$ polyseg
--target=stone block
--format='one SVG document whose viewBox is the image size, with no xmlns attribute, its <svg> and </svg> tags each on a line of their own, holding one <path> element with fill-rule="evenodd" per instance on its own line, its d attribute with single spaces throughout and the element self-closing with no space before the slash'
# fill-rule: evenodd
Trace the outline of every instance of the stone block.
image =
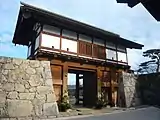
<svg viewBox="0 0 160 120">
<path fill-rule="evenodd" d="M 35 93 L 19 93 L 19 98 L 25 100 L 30 100 L 34 99 L 35 95 Z"/>
<path fill-rule="evenodd" d="M 6 93 L 4 92 L 0 92 L 0 107 L 5 107 L 6 95 Z"/>
<path fill-rule="evenodd" d="M 9 117 L 22 117 L 31 116 L 32 114 L 33 106 L 31 102 L 32 101 L 24 100 L 7 100 L 7 105 L 8 103 L 7 109 Z"/>
<path fill-rule="evenodd" d="M 46 100 L 46 95 L 45 94 L 41 94 L 40 92 L 40 94 L 36 93 L 36 98 L 38 99 L 42 99 Z"/>
<path fill-rule="evenodd" d="M 23 118 L 19 118 L 16 120 L 32 120 L 32 117 L 24 117 Z"/>
<path fill-rule="evenodd" d="M 12 70 L 15 69 L 14 65 L 11 63 L 7 63 L 9 64 L 5 64 L 4 69 L 8 70 Z"/>
<path fill-rule="evenodd" d="M 45 94 L 52 93 L 52 87 L 48 86 L 38 86 L 37 88 L 37 92 L 40 94 Z"/>
<path fill-rule="evenodd" d="M 36 68 L 40 67 L 40 65 L 39 61 L 34 61 L 30 60 L 30 65 L 32 68 Z"/>
<path fill-rule="evenodd" d="M 56 98 L 54 94 L 47 94 L 47 100 L 48 104 L 50 102 L 56 102 Z"/>
<path fill-rule="evenodd" d="M 25 88 L 23 84 L 15 84 L 15 90 L 19 92 L 24 92 L 25 90 Z"/>
<path fill-rule="evenodd" d="M 45 81 L 45 85 L 49 86 L 53 86 L 53 84 L 52 79 L 48 79 Z"/>
<path fill-rule="evenodd" d="M 25 83 L 25 88 L 29 89 L 30 88 L 30 84 L 28 83 L 29 82 Z"/>
<path fill-rule="evenodd" d="M 17 99 L 18 97 L 18 93 L 15 91 L 11 92 L 9 92 L 7 96 L 8 99 Z"/>
<path fill-rule="evenodd" d="M 3 90 L 6 91 L 14 91 L 14 84 L 12 83 L 6 83 L 4 84 L 3 85 Z"/>
<path fill-rule="evenodd" d="M 56 115 L 58 115 L 59 114 L 58 109 L 56 101 L 55 103 L 47 103 L 43 104 L 43 115 L 51 116 Z"/>
<path fill-rule="evenodd" d="M 5 75 L 1 75 L 0 80 L 4 83 L 8 81 Z"/>
<path fill-rule="evenodd" d="M 8 118 L 1 118 L 0 120 L 11 120 Z"/>
<path fill-rule="evenodd" d="M 17 120 L 17 118 L 9 118 L 9 120 Z"/>
<path fill-rule="evenodd" d="M 37 75 L 31 75 L 30 77 L 29 84 L 32 86 L 39 86 L 43 84 L 43 80 L 42 80 L 41 76 L 36 74 Z"/>
<path fill-rule="evenodd" d="M 41 105 L 45 103 L 45 100 L 43 99 L 36 99 L 36 98 L 32 100 L 32 104 L 35 106 L 37 106 Z"/>
<path fill-rule="evenodd" d="M 42 105 L 39 105 L 34 107 L 36 115 L 38 116 L 42 116 L 43 112 L 42 114 Z"/>
<path fill-rule="evenodd" d="M 36 88 L 34 87 L 33 87 L 29 89 L 29 92 L 36 92 Z"/>
<path fill-rule="evenodd" d="M 22 60 L 20 59 L 14 59 L 13 58 L 12 63 L 19 66 L 22 64 Z"/>
<path fill-rule="evenodd" d="M 33 68 L 30 68 L 30 67 L 26 69 L 26 73 L 30 75 L 34 75 L 36 72 L 37 71 Z"/>
<path fill-rule="evenodd" d="M 3 117 L 7 117 L 8 116 L 7 112 L 5 108 L 0 108 L 0 120 L 2 116 Z"/>
</svg>

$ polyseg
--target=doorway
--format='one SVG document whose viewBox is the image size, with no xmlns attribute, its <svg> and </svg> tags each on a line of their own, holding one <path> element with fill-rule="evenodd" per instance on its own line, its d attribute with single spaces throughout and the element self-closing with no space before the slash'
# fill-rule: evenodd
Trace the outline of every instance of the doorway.
<svg viewBox="0 0 160 120">
<path fill-rule="evenodd" d="M 75 85 L 68 85 L 68 91 L 71 104 L 74 105 L 82 105 L 88 107 L 92 107 L 96 104 L 97 96 L 97 79 L 96 72 L 94 71 L 87 71 L 81 70 L 69 69 L 69 71 L 68 84 L 73 84 Z M 72 90 L 71 91 L 71 86 L 72 86 Z"/>
</svg>

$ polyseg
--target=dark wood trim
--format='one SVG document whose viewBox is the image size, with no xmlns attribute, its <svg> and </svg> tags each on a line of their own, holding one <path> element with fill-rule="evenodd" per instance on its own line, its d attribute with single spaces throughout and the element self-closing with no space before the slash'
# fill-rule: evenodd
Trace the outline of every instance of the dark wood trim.
<svg viewBox="0 0 160 120">
<path fill-rule="evenodd" d="M 40 48 L 42 44 L 42 33 L 40 33 L 40 35 L 39 40 L 40 38 L 39 43 Z"/>
<path fill-rule="evenodd" d="M 56 51 L 61 52 L 59 53 L 63 52 L 71 54 L 75 54 L 76 55 L 78 53 L 68 51 L 62 50 L 51 48 L 41 46 L 40 49 L 52 50 L 53 52 Z"/>
<path fill-rule="evenodd" d="M 61 39 L 62 33 L 62 28 L 60 31 L 60 51 L 62 47 L 62 37 Z"/>
<path fill-rule="evenodd" d="M 77 40 L 78 38 L 77 45 L 77 56 L 79 56 L 79 51 L 80 53 L 79 48 L 79 34 L 77 32 Z"/>
<path fill-rule="evenodd" d="M 45 34 L 53 36 L 62 38 L 70 40 L 77 41 L 77 39 L 72 39 L 74 38 L 67 37 L 60 35 L 58 35 L 56 34 L 43 31 L 41 32 L 44 34 Z M 60 34 L 62 34 L 61 32 Z M 62 29 L 61 28 L 61 30 L 62 30 Z"/>
</svg>

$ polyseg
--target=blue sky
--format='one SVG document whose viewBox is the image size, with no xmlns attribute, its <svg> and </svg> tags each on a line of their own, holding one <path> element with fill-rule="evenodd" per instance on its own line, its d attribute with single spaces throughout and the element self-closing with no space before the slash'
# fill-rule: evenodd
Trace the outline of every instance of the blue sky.
<svg viewBox="0 0 160 120">
<path fill-rule="evenodd" d="M 142 56 L 142 52 L 147 49 L 154 48 L 159 48 L 160 44 L 158 41 L 160 38 L 160 25 L 147 11 L 144 7 L 140 4 L 135 7 L 131 9 L 126 4 L 120 4 L 116 3 L 116 0 L 78 0 L 80 1 L 74 0 L 22 0 L 22 1 L 47 10 L 55 12 L 86 23 L 96 26 L 101 28 L 121 35 L 121 36 L 130 40 L 144 44 L 146 46 L 141 50 L 128 50 L 129 63 L 132 67 L 134 69 L 140 62 L 144 60 Z M 19 46 L 21 45 L 14 46 L 11 41 L 12 41 L 13 35 L 15 28 L 17 18 L 20 4 L 20 0 L 5 0 L 0 2 L 0 17 L 1 15 L 0 24 L 0 56 L 8 56 L 22 58 L 26 58 L 27 52 L 27 48 L 24 46 Z"/>
</svg>

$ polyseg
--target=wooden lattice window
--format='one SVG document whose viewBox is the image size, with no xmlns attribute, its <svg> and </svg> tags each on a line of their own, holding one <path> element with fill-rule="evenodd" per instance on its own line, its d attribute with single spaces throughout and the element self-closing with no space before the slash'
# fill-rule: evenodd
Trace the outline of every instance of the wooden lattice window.
<svg viewBox="0 0 160 120">
<path fill-rule="evenodd" d="M 92 44 L 91 43 L 79 41 L 79 54 L 84 55 L 91 56 L 92 54 Z"/>
</svg>

